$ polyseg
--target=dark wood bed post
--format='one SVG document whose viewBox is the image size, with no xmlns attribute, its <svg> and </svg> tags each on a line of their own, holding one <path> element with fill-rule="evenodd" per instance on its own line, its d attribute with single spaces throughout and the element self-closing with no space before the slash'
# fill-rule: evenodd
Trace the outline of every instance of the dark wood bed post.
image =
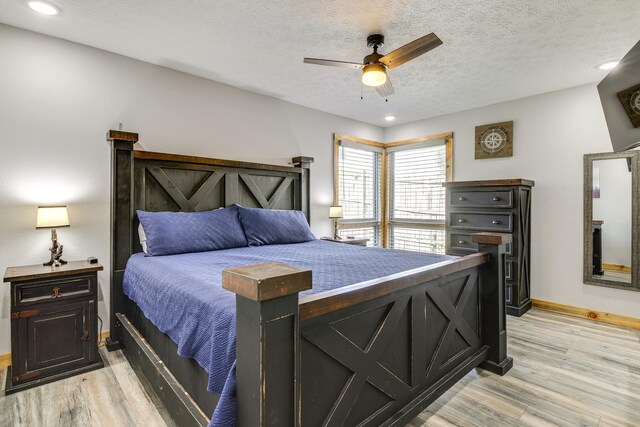
<svg viewBox="0 0 640 427">
<path fill-rule="evenodd" d="M 302 189 L 301 194 L 300 206 L 295 208 L 302 210 L 306 216 L 309 223 L 310 221 L 310 166 L 315 161 L 313 157 L 300 156 L 292 158 L 293 165 L 302 169 L 301 180 L 300 184 Z"/>
<path fill-rule="evenodd" d="M 500 375 L 506 374 L 512 367 L 513 361 L 507 354 L 506 311 L 504 273 L 506 244 L 513 242 L 511 234 L 499 233 L 474 233 L 471 240 L 478 244 L 479 252 L 489 253 L 491 260 L 482 266 L 480 281 L 480 292 L 481 298 L 480 305 L 481 337 L 484 344 L 489 346 L 489 353 L 487 359 L 480 366 L 481 368 Z"/>
<path fill-rule="evenodd" d="M 110 130 L 105 137 L 111 144 L 111 224 L 111 282 L 110 305 L 110 336 L 106 340 L 107 350 L 112 351 L 118 349 L 121 345 L 118 333 L 119 322 L 115 314 L 124 313 L 125 307 L 124 295 L 122 289 L 122 283 L 125 266 L 132 253 L 132 242 L 131 237 L 132 233 L 133 203 L 133 148 L 138 139 L 138 133 Z"/>
<path fill-rule="evenodd" d="M 223 288 L 236 293 L 236 352 L 237 420 L 238 427 L 300 426 L 300 370 L 298 292 L 312 288 L 312 270 L 301 269 L 280 263 L 266 263 L 224 270 L 222 280 Z"/>
</svg>

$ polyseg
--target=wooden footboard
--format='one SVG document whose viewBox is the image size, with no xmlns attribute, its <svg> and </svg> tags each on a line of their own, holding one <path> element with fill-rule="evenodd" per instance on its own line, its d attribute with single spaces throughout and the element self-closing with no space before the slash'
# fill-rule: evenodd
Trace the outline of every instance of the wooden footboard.
<svg viewBox="0 0 640 427">
<path fill-rule="evenodd" d="M 512 361 L 506 354 L 506 335 L 503 272 L 504 250 L 511 235 L 479 233 L 472 237 L 481 247 L 481 253 L 298 299 L 298 292 L 311 288 L 311 272 L 282 264 L 272 263 L 227 270 L 223 275 L 223 287 L 237 293 L 237 389 L 239 426 L 301 426 L 404 425 L 472 369 L 478 366 L 502 375 L 510 369 Z"/>
</svg>

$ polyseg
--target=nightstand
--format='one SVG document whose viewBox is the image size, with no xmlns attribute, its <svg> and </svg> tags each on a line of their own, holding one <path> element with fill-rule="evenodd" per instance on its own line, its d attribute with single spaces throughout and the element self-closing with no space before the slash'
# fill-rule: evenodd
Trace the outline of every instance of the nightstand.
<svg viewBox="0 0 640 427">
<path fill-rule="evenodd" d="M 367 242 L 370 240 L 366 238 L 356 239 L 335 239 L 327 237 L 322 237 L 321 240 L 324 240 L 334 242 L 347 244 L 361 246 L 367 246 Z"/>
<path fill-rule="evenodd" d="M 58 267 L 38 265 L 7 268 L 3 282 L 11 282 L 11 355 L 12 365 L 8 369 L 5 393 L 8 394 L 103 367 L 103 362 L 98 352 L 97 311 L 97 272 L 103 270 L 102 265 L 89 263 L 85 261 L 75 261 Z"/>
</svg>

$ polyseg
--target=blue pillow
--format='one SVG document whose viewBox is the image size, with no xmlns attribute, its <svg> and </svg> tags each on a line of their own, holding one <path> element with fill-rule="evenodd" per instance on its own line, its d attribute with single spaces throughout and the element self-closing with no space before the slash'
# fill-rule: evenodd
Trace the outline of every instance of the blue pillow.
<svg viewBox="0 0 640 427">
<path fill-rule="evenodd" d="M 249 246 L 256 246 L 274 244 L 283 244 L 307 242 L 316 239 L 311 231 L 304 213 L 300 211 L 290 210 L 273 210 L 267 209 L 238 207 L 240 221 L 244 230 Z"/>
<path fill-rule="evenodd" d="M 203 212 L 187 212 L 183 213 L 169 212 L 154 212 L 136 211 L 146 237 L 147 255 L 154 256 L 207 251 L 249 246 L 238 217 L 238 208 L 234 206 L 229 208 Z"/>
</svg>

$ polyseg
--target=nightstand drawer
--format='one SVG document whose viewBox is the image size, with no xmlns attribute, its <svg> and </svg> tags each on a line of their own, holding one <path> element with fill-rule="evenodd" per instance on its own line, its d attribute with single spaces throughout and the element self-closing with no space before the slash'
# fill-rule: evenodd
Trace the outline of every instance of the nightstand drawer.
<svg viewBox="0 0 640 427">
<path fill-rule="evenodd" d="M 472 213 L 450 213 L 450 229 L 462 229 L 484 231 L 512 232 L 512 214 L 488 214 Z"/>
<path fill-rule="evenodd" d="M 80 297 L 86 297 L 94 295 L 96 286 L 95 279 L 95 275 L 87 275 L 23 282 L 15 284 L 15 288 L 13 298 L 16 307 L 53 301 L 64 300 Z"/>
<path fill-rule="evenodd" d="M 451 198 L 450 203 L 451 207 L 476 207 L 499 208 L 513 208 L 513 190 L 489 191 L 473 191 L 455 190 L 451 192 Z"/>
</svg>

